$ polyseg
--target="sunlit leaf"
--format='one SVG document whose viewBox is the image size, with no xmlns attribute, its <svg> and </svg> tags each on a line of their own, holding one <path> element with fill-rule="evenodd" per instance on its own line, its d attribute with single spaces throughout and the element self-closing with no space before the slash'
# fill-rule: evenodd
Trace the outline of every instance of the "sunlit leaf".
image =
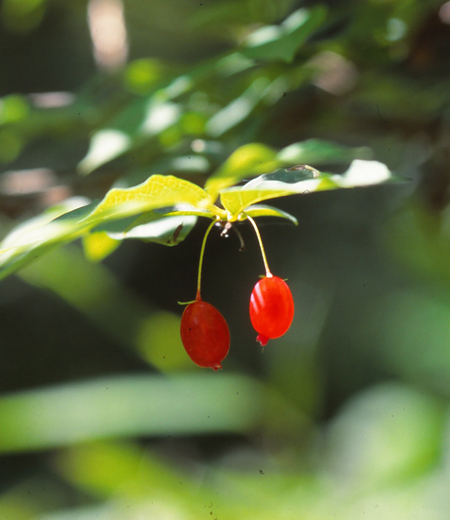
<svg viewBox="0 0 450 520">
<path fill-rule="evenodd" d="M 278 153 L 277 158 L 280 162 L 280 165 L 288 165 L 298 163 L 314 164 L 318 165 L 320 164 L 331 163 L 335 164 L 345 162 L 349 162 L 354 159 L 368 159 L 371 155 L 370 149 L 366 147 L 352 148 L 328 141 L 319 139 L 308 139 L 308 140 L 290 145 L 283 149 Z"/>
<path fill-rule="evenodd" d="M 247 207 L 262 201 L 294 194 L 295 193 L 303 193 L 317 190 L 323 179 L 314 177 L 313 169 L 302 169 L 294 171 L 281 170 L 260 176 L 241 187 L 228 188 L 221 191 L 220 196 L 220 200 L 223 206 L 229 213 L 231 220 L 236 220 L 245 209 Z"/>
<path fill-rule="evenodd" d="M 142 376 L 106 378 L 93 381 L 18 393 L 0 398 L 0 452 L 20 451 L 51 448 L 70 445 L 91 440 L 115 437 L 146 436 L 158 436 L 170 434 L 189 434 L 211 432 L 246 432 L 261 420 L 265 399 L 261 387 L 253 380 L 240 376 L 223 374 L 218 378 L 215 374 L 191 375 L 164 377 Z"/>
<path fill-rule="evenodd" d="M 215 138 L 220 136 L 247 118 L 261 99 L 263 99 L 267 91 L 270 82 L 267 78 L 261 77 L 254 81 L 246 91 L 239 97 L 235 99 L 225 107 L 214 115 L 208 122 L 206 126 L 206 133 Z"/>
<path fill-rule="evenodd" d="M 148 105 L 143 123 L 141 128 L 141 132 L 149 136 L 158 134 L 171 126 L 177 122 L 181 116 L 181 111 L 179 105 L 170 101 L 162 102 L 158 100 L 152 100 Z"/>
<path fill-rule="evenodd" d="M 238 52 L 235 52 L 224 57 L 218 60 L 216 63 L 217 70 L 219 74 L 223 76 L 228 77 L 248 69 L 254 66 L 255 62 Z"/>
<path fill-rule="evenodd" d="M 120 130 L 114 129 L 105 129 L 99 131 L 92 137 L 89 150 L 86 156 L 78 165 L 79 171 L 84 174 L 90 173 L 95 169 L 105 163 L 117 157 L 125 151 L 129 149 L 131 142 L 130 137 Z"/>
<path fill-rule="evenodd" d="M 197 216 L 165 216 L 161 217 L 156 215 L 152 220 L 147 215 L 146 219 L 142 219 L 142 224 L 138 218 L 131 229 L 121 232 L 109 232 L 108 235 L 111 239 L 120 240 L 132 238 L 136 238 L 141 239 L 147 242 L 155 242 L 164 245 L 173 246 L 178 244 L 185 239 L 194 226 L 197 221 Z"/>
<path fill-rule="evenodd" d="M 191 208 L 203 216 L 213 218 L 217 215 L 222 215 L 223 211 L 213 205 L 210 198 L 202 188 L 187 181 L 171 176 L 154 175 L 140 185 L 129 188 L 112 188 L 100 203 L 96 202 L 59 216 L 63 209 L 59 209 L 27 222 L 17 228 L 3 240 L 0 251 L 0 278 L 6 276 L 53 247 L 82 237 L 95 227 L 128 217 L 137 217 L 141 214 L 159 208 L 168 207 L 184 204 L 188 206 L 188 214 L 192 215 Z M 179 215 L 184 213 L 179 209 L 176 214 Z M 106 229 L 97 229 L 98 232 Z"/>
<path fill-rule="evenodd" d="M 115 188 L 111 189 L 86 220 L 91 223 L 96 223 L 106 218 L 116 219 L 138 214 L 155 209 L 180 204 L 187 204 L 199 210 L 208 211 L 214 214 L 215 208 L 208 194 L 200 187 L 188 181 L 173 176 L 153 175 L 140 185 L 128 188 Z"/>
<path fill-rule="evenodd" d="M 262 175 L 241 187 L 225 188 L 220 191 L 220 199 L 224 209 L 214 206 L 213 200 L 221 186 L 228 186 L 246 177 L 268 169 L 274 164 L 275 152 L 264 145 L 253 143 L 244 146 L 235 151 L 207 184 L 208 193 L 197 185 L 173 176 L 153 175 L 140 185 L 128 188 L 112 188 L 100 203 L 94 202 L 61 215 L 61 208 L 25 223 L 17 228 L 4 239 L 0 253 L 0 279 L 6 276 L 55 246 L 81 238 L 93 230 L 120 234 L 110 235 L 112 239 L 132 237 L 151 240 L 173 246 L 184 238 L 194 224 L 194 218 L 198 216 L 234 221 L 242 218 L 242 212 L 248 207 L 268 199 L 313 191 L 362 186 L 384 182 L 393 178 L 385 165 L 376 161 L 355 160 L 344 175 L 332 175 L 320 173 L 312 167 L 302 165 Z M 188 217 L 193 218 L 164 222 L 163 217 Z M 118 228 L 108 229 L 108 225 L 117 221 Z M 145 226 L 156 219 L 152 225 Z"/>
<path fill-rule="evenodd" d="M 378 161 L 354 160 L 347 171 L 341 176 L 333 176 L 333 180 L 339 183 L 341 187 L 348 187 L 367 186 L 388 181 L 392 179 L 392 175 L 386 165 Z"/>
<path fill-rule="evenodd" d="M 216 198 L 219 191 L 239 182 L 246 177 L 251 177 L 271 170 L 277 166 L 276 160 L 276 152 L 272 149 L 262 144 L 256 143 L 251 143 L 242 146 L 233 152 L 230 156 L 214 174 L 210 176 L 205 185 L 205 189 L 212 199 Z"/>
<path fill-rule="evenodd" d="M 38 258 L 44 253 L 56 246 L 80 237 L 87 228 L 86 224 L 79 223 L 96 206 L 97 202 L 86 204 L 87 200 L 80 197 L 67 199 L 64 203 L 54 207 L 43 214 L 27 221 L 15 228 L 1 243 L 0 256 L 0 279 L 5 277 L 32 261 Z M 72 208 L 78 208 L 71 212 Z"/>
<path fill-rule="evenodd" d="M 290 63 L 299 49 L 310 35 L 323 23 L 326 15 L 326 9 L 322 6 L 318 6 L 310 9 L 302 8 L 294 12 L 279 25 L 271 25 L 265 26 L 251 33 L 240 49 L 242 53 L 250 58 L 264 60 L 281 60 Z"/>
<path fill-rule="evenodd" d="M 78 165 L 78 170 L 83 174 L 88 174 L 108 162 L 119 157 L 138 143 L 160 134 L 178 122 L 182 114 L 180 106 L 170 101 L 169 89 L 171 84 L 163 90 L 159 91 L 149 98 L 139 98 L 127 105 L 109 121 L 107 127 L 96 131 L 91 138 L 90 146 L 88 152 Z"/>
<path fill-rule="evenodd" d="M 106 232 L 95 232 L 84 236 L 82 242 L 84 251 L 86 258 L 92 262 L 99 262 L 103 260 L 120 246 L 120 241 L 110 237 Z"/>
<path fill-rule="evenodd" d="M 298 224 L 297 218 L 287 212 L 271 206 L 255 204 L 255 205 L 250 206 L 245 209 L 245 215 L 252 217 L 261 217 L 265 216 L 270 217 L 278 217 L 283 218 L 289 220 L 296 225 Z"/>
<path fill-rule="evenodd" d="M 376 161 L 369 161 L 355 160 L 343 175 L 332 175 L 320 172 L 309 166 L 303 165 L 266 174 L 256 178 L 241 187 L 226 188 L 220 192 L 220 200 L 224 208 L 228 211 L 230 221 L 238 219 L 245 208 L 264 200 L 296 194 L 305 194 L 310 192 L 341 188 L 347 188 L 381 183 L 389 180 L 393 177 L 386 165 Z"/>
<path fill-rule="evenodd" d="M 300 182 L 327 176 L 312 167 L 307 165 L 298 165 L 287 169 L 281 169 L 268 173 L 262 175 L 246 183 L 244 187 L 247 189 L 254 189 L 258 187 L 273 186 L 275 182 L 279 182 L 289 184 L 296 184 Z"/>
</svg>

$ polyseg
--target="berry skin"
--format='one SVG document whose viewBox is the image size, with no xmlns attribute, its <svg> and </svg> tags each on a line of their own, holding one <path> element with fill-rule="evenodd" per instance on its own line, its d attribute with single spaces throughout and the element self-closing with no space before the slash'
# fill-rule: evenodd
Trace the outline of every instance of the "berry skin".
<svg viewBox="0 0 450 520">
<path fill-rule="evenodd" d="M 257 282 L 251 294 L 250 303 L 250 318 L 253 326 L 258 333 L 257 339 L 263 347 L 267 344 L 268 340 L 280 337 L 286 333 L 292 322 L 294 314 L 294 303 L 291 291 L 285 281 L 278 277 L 274 276 L 266 276 Z"/>
<path fill-rule="evenodd" d="M 202 367 L 209 367 L 214 370 L 218 370 L 222 368 L 221 363 L 228 353 L 230 344 L 230 335 L 228 326 L 226 321 L 219 311 L 210 304 L 198 298 L 196 301 L 188 305 L 185 309 L 182 316 L 180 330 L 182 342 L 187 353 L 193 362 Z"/>
</svg>

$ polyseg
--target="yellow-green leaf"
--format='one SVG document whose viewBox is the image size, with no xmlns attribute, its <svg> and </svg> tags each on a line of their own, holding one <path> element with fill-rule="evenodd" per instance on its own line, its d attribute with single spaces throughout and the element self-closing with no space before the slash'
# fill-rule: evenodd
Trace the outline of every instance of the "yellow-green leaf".
<svg viewBox="0 0 450 520">
<path fill-rule="evenodd" d="M 149 242 L 155 242 L 163 245 L 172 246 L 176 245 L 184 240 L 197 222 L 196 216 L 182 214 L 175 216 L 160 215 L 159 217 L 155 214 L 151 215 L 150 217 L 148 213 L 138 218 L 127 230 L 120 232 L 108 232 L 108 236 L 113 239 L 120 240 L 132 238 L 136 238 Z"/>
<path fill-rule="evenodd" d="M 89 226 L 82 220 L 97 203 L 86 204 L 87 199 L 75 196 L 52 208 L 41 215 L 24 222 L 15 228 L 2 242 L 0 247 L 0 279 L 4 278 L 26 264 L 36 259 L 41 255 L 56 246 L 78 238 L 84 234 Z"/>
<path fill-rule="evenodd" d="M 208 180 L 205 185 L 205 189 L 213 201 L 217 198 L 219 191 L 235 184 L 248 177 L 252 177 L 272 170 L 277 167 L 276 156 L 275 150 L 258 143 L 251 143 L 242 146 L 233 152 L 225 162 Z"/>
<path fill-rule="evenodd" d="M 82 238 L 83 247 L 86 258 L 92 262 L 99 262 L 111 254 L 120 245 L 120 241 L 112 238 L 105 232 L 94 232 L 96 233 L 91 233 Z"/>
<path fill-rule="evenodd" d="M 376 161 L 354 160 L 344 175 L 332 175 L 319 172 L 310 166 L 299 166 L 262 175 L 241 187 L 228 188 L 221 191 L 220 196 L 221 203 L 228 213 L 228 220 L 234 221 L 240 218 L 243 211 L 249 206 L 265 200 L 284 196 L 338 188 L 348 188 L 376 184 L 392 180 L 392 175 L 386 165 Z"/>
<path fill-rule="evenodd" d="M 255 204 L 246 208 L 243 214 L 242 218 L 244 221 L 246 217 L 249 216 L 253 218 L 266 216 L 271 217 L 278 217 L 283 218 L 289 220 L 296 225 L 298 224 L 297 218 L 287 212 L 271 206 Z"/>
<path fill-rule="evenodd" d="M 95 228 L 99 231 L 108 231 L 104 227 L 119 220 L 139 215 L 146 212 L 167 207 L 176 207 L 178 216 L 183 214 L 183 205 L 189 208 L 188 214 L 192 215 L 193 211 L 210 218 L 224 216 L 225 212 L 214 205 L 206 192 L 198 186 L 182 179 L 171 176 L 153 175 L 142 184 L 129 188 L 112 188 L 100 203 L 95 202 L 80 208 L 80 200 L 65 204 L 42 216 L 24 223 L 7 236 L 1 245 L 0 254 L 0 279 L 14 272 L 53 247 L 81 238 Z"/>
<path fill-rule="evenodd" d="M 310 9 L 302 8 L 294 12 L 279 25 L 268 25 L 257 29 L 249 35 L 241 48 L 241 52 L 246 56 L 250 58 L 268 61 L 276 60 L 280 60 L 291 63 L 299 49 L 313 32 L 320 27 L 325 19 L 327 12 L 324 6 L 320 5 Z"/>
<path fill-rule="evenodd" d="M 103 219 L 118 219 L 160 208 L 182 204 L 187 204 L 212 215 L 216 215 L 216 209 L 209 196 L 202 188 L 188 181 L 173 176 L 153 175 L 142 184 L 129 188 L 112 188 L 105 197 L 87 218 L 90 223 L 96 223 Z"/>
</svg>

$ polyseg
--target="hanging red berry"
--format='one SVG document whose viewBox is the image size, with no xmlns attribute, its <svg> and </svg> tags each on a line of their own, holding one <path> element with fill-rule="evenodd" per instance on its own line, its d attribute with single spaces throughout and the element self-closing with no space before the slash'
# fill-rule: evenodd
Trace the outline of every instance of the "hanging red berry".
<svg viewBox="0 0 450 520">
<path fill-rule="evenodd" d="M 278 277 L 270 275 L 265 277 L 258 281 L 253 290 L 250 299 L 250 318 L 253 326 L 258 333 L 257 339 L 263 347 L 267 344 L 268 340 L 280 337 L 286 333 L 292 322 L 294 314 L 294 303 L 291 291 L 285 281 Z"/>
<path fill-rule="evenodd" d="M 222 369 L 221 363 L 228 353 L 230 344 L 230 335 L 228 326 L 226 321 L 219 311 L 215 307 L 208 303 L 198 299 L 186 307 L 182 316 L 180 330 L 182 342 L 187 353 L 194 363 L 202 367 L 209 367 L 215 370 Z"/>
</svg>

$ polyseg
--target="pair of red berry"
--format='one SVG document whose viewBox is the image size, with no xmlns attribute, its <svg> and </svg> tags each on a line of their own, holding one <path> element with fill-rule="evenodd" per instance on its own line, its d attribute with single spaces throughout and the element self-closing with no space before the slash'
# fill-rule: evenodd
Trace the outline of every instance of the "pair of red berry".
<svg viewBox="0 0 450 520">
<path fill-rule="evenodd" d="M 226 321 L 222 315 L 215 307 L 201 299 L 200 289 L 201 266 L 206 238 L 212 225 L 207 232 L 203 243 L 199 269 L 199 281 L 196 300 L 187 305 L 182 317 L 180 330 L 182 342 L 187 353 L 194 363 L 202 367 L 209 367 L 215 370 L 222 368 L 221 363 L 228 353 L 230 344 L 230 332 Z M 285 281 L 278 277 L 272 275 L 268 267 L 264 251 L 260 237 L 254 222 L 252 221 L 258 236 L 266 269 L 266 275 L 257 282 L 251 294 L 250 301 L 250 318 L 253 326 L 258 333 L 257 339 L 264 348 L 269 339 L 278 338 L 286 333 L 292 322 L 294 314 L 294 304 L 291 292 Z"/>
</svg>

